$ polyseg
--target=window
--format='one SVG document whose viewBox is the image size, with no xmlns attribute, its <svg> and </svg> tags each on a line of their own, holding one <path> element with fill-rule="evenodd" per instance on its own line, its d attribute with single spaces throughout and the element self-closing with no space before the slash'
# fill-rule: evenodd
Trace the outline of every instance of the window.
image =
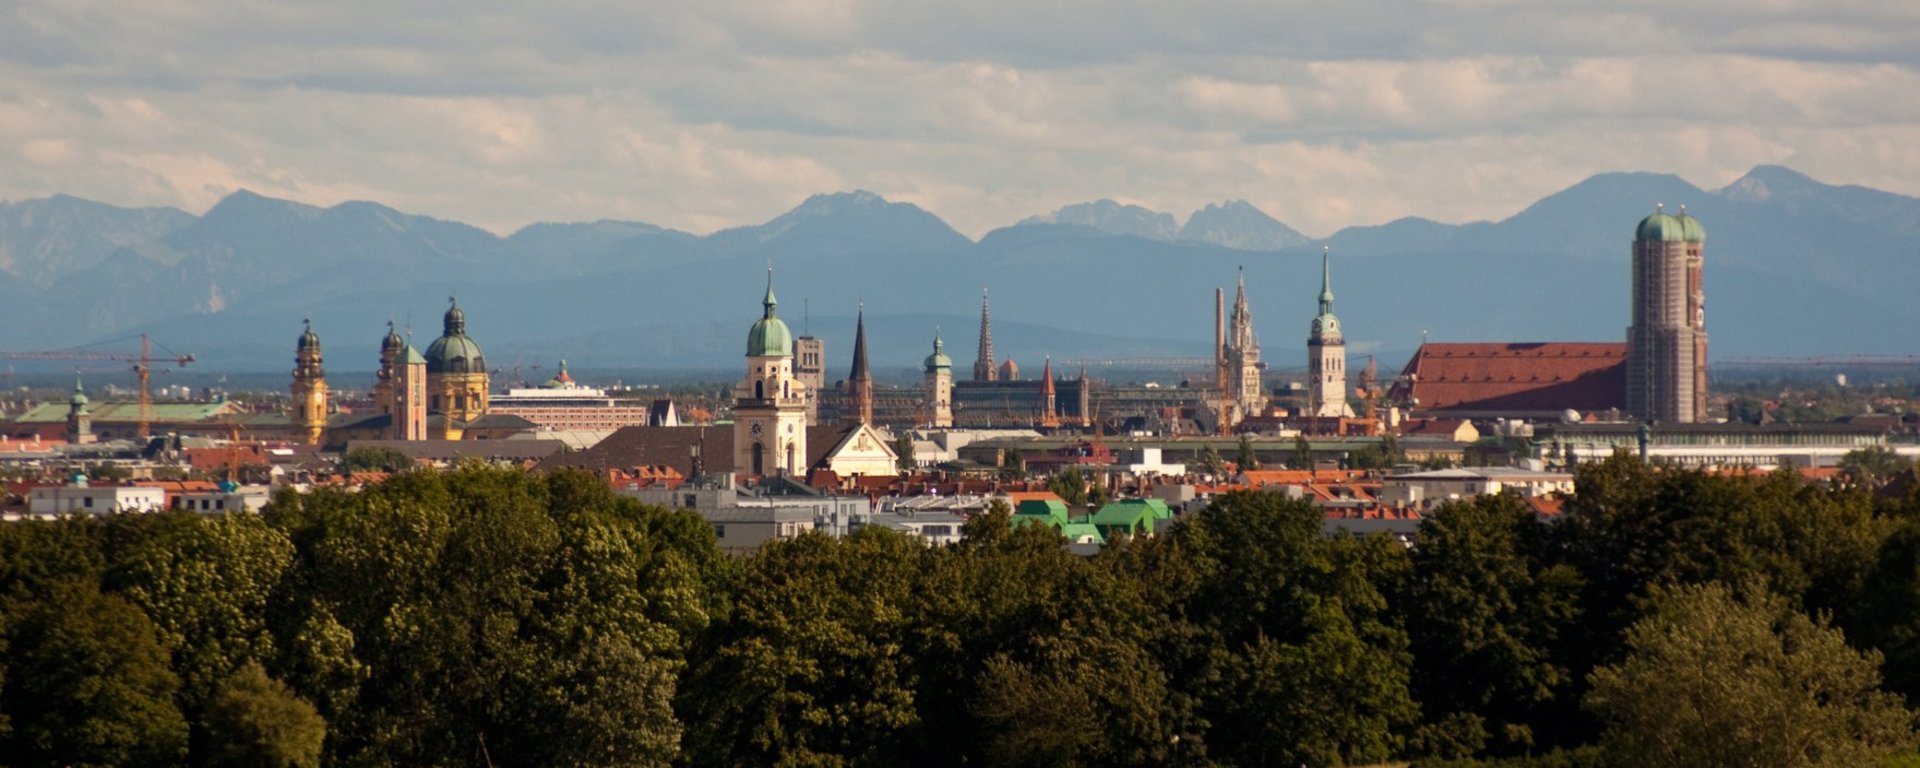
<svg viewBox="0 0 1920 768">
<path fill-rule="evenodd" d="M 715 532 L 716 538 L 725 540 L 726 535 L 726 526 L 722 524 L 714 524 L 713 527 Z"/>
<path fill-rule="evenodd" d="M 83 498 L 83 506 L 87 508 L 94 508 L 94 498 L 90 496 Z"/>
</svg>

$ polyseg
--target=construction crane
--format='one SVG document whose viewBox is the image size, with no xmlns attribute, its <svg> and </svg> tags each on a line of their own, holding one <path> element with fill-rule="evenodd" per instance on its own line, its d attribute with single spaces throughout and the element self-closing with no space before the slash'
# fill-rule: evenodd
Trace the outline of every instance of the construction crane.
<svg viewBox="0 0 1920 768">
<path fill-rule="evenodd" d="M 138 402 L 137 435 L 143 439 L 150 436 L 153 408 L 149 382 L 155 363 L 171 363 L 181 368 L 197 360 L 193 354 L 176 354 L 166 357 L 155 358 L 152 353 L 152 342 L 146 334 L 139 334 L 139 350 L 137 354 L 69 350 L 41 352 L 0 352 L 0 360 L 45 361 L 111 361 L 131 364 L 137 380 Z M 125 341 L 132 338 L 111 341 Z"/>
</svg>

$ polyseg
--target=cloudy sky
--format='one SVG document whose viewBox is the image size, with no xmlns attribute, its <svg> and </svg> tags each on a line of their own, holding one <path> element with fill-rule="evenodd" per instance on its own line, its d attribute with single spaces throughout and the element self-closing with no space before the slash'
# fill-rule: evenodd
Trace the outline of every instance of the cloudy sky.
<svg viewBox="0 0 1920 768">
<path fill-rule="evenodd" d="M 1645 2 L 1460 0 L 1311 2 L 759 0 L 545 2 L 338 0 L 279 5 L 249 0 L 11 0 L 0 4 L 0 200 L 68 193 L 124 205 L 174 205 L 198 213 L 237 187 L 322 205 L 361 198 L 505 232 L 536 220 L 636 219 L 698 232 L 769 219 L 813 193 L 862 188 L 930 209 L 970 236 L 1072 202 L 1108 197 L 1184 216 L 1206 202 L 1242 197 L 1311 235 L 1415 214 L 1447 221 L 1499 218 L 1597 171 L 1674 172 L 1701 186 L 1723 186 L 1757 163 L 1783 163 L 1821 179 L 1920 195 L 1920 3 L 1909 0 L 1721 0 Z"/>
</svg>

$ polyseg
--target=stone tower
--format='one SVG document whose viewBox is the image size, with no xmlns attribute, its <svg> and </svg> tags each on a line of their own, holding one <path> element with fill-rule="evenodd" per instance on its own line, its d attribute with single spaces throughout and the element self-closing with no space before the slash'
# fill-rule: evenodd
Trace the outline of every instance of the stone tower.
<svg viewBox="0 0 1920 768">
<path fill-rule="evenodd" d="M 417 441 L 428 439 L 427 420 L 429 402 L 428 363 L 418 350 L 403 341 L 402 347 L 396 354 L 393 370 L 392 385 L 391 438 L 396 440 Z"/>
<path fill-rule="evenodd" d="M 1346 398 L 1345 347 L 1339 322 L 1333 311 L 1334 298 L 1330 285 L 1330 248 L 1323 246 L 1323 270 L 1318 313 L 1312 322 L 1307 344 L 1310 381 L 1308 387 L 1309 415 L 1327 418 L 1350 418 L 1354 415 Z"/>
<path fill-rule="evenodd" d="M 763 303 L 763 317 L 750 328 L 747 341 L 745 377 L 735 386 L 734 471 L 758 476 L 805 475 L 807 456 L 806 384 L 796 378 L 793 366 L 793 338 L 786 324 L 777 317 L 771 266 Z"/>
<path fill-rule="evenodd" d="M 69 403 L 70 407 L 67 416 L 67 439 L 69 443 L 79 445 L 95 443 L 95 438 L 91 431 L 91 418 L 88 407 L 89 401 L 85 394 L 80 374 L 76 373 L 74 389 Z"/>
<path fill-rule="evenodd" d="M 946 428 L 953 426 L 951 398 L 953 384 L 951 359 L 944 353 L 944 344 L 937 330 L 932 353 L 924 361 L 925 384 L 928 392 L 930 415 L 929 423 L 931 427 Z"/>
<path fill-rule="evenodd" d="M 396 372 L 395 365 L 407 345 L 397 332 L 392 321 L 388 321 L 388 333 L 382 342 L 379 359 L 380 363 L 373 392 L 375 404 L 381 414 L 393 414 L 395 395 L 393 382 Z"/>
<path fill-rule="evenodd" d="M 1628 331 L 1627 402 L 1629 413 L 1646 422 L 1697 422 L 1705 419 L 1707 337 L 1704 318 L 1703 263 L 1704 230 L 1698 221 L 1684 212 L 1672 216 L 1658 209 L 1639 223 L 1632 251 L 1632 306 Z"/>
<path fill-rule="evenodd" d="M 862 305 L 857 315 L 856 332 L 851 369 L 848 380 L 848 395 L 852 402 L 852 416 L 859 424 L 871 424 L 873 420 L 873 380 L 868 360 L 864 324 L 864 308 Z"/>
<path fill-rule="evenodd" d="M 1237 292 L 1230 320 L 1229 346 L 1225 352 L 1229 377 L 1229 405 L 1233 412 L 1228 423 L 1236 423 L 1245 418 L 1259 414 L 1266 409 L 1267 399 L 1261 379 L 1263 366 L 1260 360 L 1260 349 L 1252 327 L 1251 315 L 1245 289 L 1245 279 L 1243 271 L 1239 276 Z"/>
<path fill-rule="evenodd" d="M 987 291 L 983 288 L 982 309 L 978 351 L 973 370 L 973 380 L 987 382 L 996 381 L 998 372 L 995 366 L 995 357 L 992 339 Z"/>
<path fill-rule="evenodd" d="M 824 391 L 825 385 L 824 340 L 809 336 L 799 336 L 794 341 L 795 371 L 796 378 L 807 386 L 807 415 L 809 424 L 818 424 L 819 395 Z"/>
<path fill-rule="evenodd" d="M 328 401 L 328 386 L 324 377 L 322 352 L 320 342 L 309 321 L 297 343 L 296 364 L 292 372 L 290 417 L 298 437 L 309 445 L 319 445 L 322 439 L 327 419 Z"/>
<path fill-rule="evenodd" d="M 1056 385 L 1051 367 L 1051 359 L 1048 355 L 1043 368 L 1041 392 L 1042 400 L 1041 427 L 1057 427 L 1061 425 L 1058 414 Z"/>
</svg>

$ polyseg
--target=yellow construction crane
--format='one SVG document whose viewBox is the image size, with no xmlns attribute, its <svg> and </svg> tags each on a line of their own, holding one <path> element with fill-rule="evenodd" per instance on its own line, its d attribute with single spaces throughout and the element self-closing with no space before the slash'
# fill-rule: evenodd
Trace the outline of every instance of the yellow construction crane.
<svg viewBox="0 0 1920 768">
<path fill-rule="evenodd" d="M 110 361 L 130 363 L 137 379 L 138 401 L 137 435 L 141 438 L 149 438 L 153 417 L 152 399 L 149 384 L 154 363 L 171 363 L 183 368 L 197 359 L 191 354 L 177 354 L 172 356 L 156 358 L 152 356 L 152 344 L 147 334 L 139 334 L 139 350 L 137 354 L 72 350 L 41 352 L 0 352 L 0 360 L 75 361 Z M 115 340 L 126 341 L 132 338 Z"/>
</svg>

